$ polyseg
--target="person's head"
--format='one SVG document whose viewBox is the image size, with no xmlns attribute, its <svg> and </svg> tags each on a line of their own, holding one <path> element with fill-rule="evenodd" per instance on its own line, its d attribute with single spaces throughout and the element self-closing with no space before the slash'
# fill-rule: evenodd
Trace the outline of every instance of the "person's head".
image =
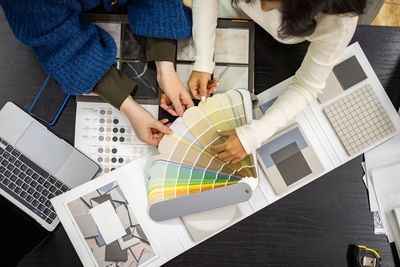
<svg viewBox="0 0 400 267">
<path fill-rule="evenodd" d="M 261 9 L 264 11 L 270 11 L 274 9 L 280 10 L 282 14 L 282 22 L 279 31 L 279 36 L 283 38 L 291 36 L 295 36 L 302 37 L 307 36 L 313 33 L 316 27 L 315 16 L 321 12 L 327 14 L 342 14 L 349 13 L 353 15 L 358 15 L 362 13 L 366 4 L 366 0 L 261 0 Z M 251 3 L 256 2 L 253 0 L 232 0 L 235 2 L 243 1 L 247 3 Z"/>
</svg>

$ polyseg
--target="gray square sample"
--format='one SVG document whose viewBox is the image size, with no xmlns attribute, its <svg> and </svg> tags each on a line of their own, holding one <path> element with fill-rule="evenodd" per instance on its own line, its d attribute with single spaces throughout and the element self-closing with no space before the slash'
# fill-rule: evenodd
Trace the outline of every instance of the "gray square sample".
<svg viewBox="0 0 400 267">
<path fill-rule="evenodd" d="M 177 60 L 186 61 L 194 61 L 195 59 L 195 53 L 196 55 L 195 47 L 193 39 L 193 37 L 191 37 L 185 40 L 178 40 L 177 43 Z"/>
<path fill-rule="evenodd" d="M 192 72 L 193 66 L 192 64 L 176 64 L 176 72 L 181 81 L 184 85 L 187 91 L 190 92 L 190 90 L 187 83 L 190 77 Z"/>
<path fill-rule="evenodd" d="M 98 234 L 99 236 L 99 232 L 98 230 L 95 222 L 90 214 L 88 214 L 84 215 L 75 217 L 76 222 L 84 238 L 88 238 L 97 236 Z"/>
<path fill-rule="evenodd" d="M 94 207 L 98 205 L 99 204 L 106 202 L 106 201 L 110 201 L 115 209 L 115 206 L 113 202 L 112 200 L 111 202 L 111 196 L 107 194 L 104 195 L 102 195 L 98 197 L 92 198 L 91 201 L 92 207 Z"/>
<path fill-rule="evenodd" d="M 346 90 L 364 80 L 368 78 L 355 56 L 353 56 L 348 59 L 340 63 L 333 68 L 333 72 L 343 88 L 344 89 Z"/>
<path fill-rule="evenodd" d="M 115 241 L 106 246 L 105 253 L 105 261 L 114 261 L 123 262 L 127 261 L 128 255 L 127 250 L 121 250 L 118 241 Z"/>
<path fill-rule="evenodd" d="M 132 32 L 128 24 L 124 24 L 123 27 L 123 32 L 122 49 L 122 53 L 121 57 L 124 59 L 128 59 L 132 60 L 140 58 L 139 57 L 140 45 L 141 41 L 139 37 L 135 36 Z"/>
<path fill-rule="evenodd" d="M 298 147 L 296 143 L 294 142 L 287 146 L 271 154 L 271 158 L 272 158 L 276 166 L 287 186 L 291 185 L 299 180 L 312 173 L 312 171 Z"/>
</svg>

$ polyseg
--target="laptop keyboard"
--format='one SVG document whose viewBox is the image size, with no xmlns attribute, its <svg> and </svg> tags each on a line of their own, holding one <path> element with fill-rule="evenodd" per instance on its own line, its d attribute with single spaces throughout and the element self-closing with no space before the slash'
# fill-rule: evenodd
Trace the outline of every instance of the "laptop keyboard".
<svg viewBox="0 0 400 267">
<path fill-rule="evenodd" d="M 38 216 L 49 224 L 51 224 L 57 216 L 51 203 L 49 200 L 54 197 L 59 195 L 69 190 L 70 188 L 54 177 L 50 175 L 15 149 L 4 140 L 0 138 L 0 188 L 12 196 L 22 204 L 32 211 Z"/>
</svg>

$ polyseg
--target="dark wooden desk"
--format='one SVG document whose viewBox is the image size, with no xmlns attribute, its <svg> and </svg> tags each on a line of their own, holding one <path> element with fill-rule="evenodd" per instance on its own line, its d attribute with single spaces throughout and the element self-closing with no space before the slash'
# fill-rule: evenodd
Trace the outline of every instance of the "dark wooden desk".
<svg viewBox="0 0 400 267">
<path fill-rule="evenodd" d="M 346 266 L 346 251 L 349 244 L 364 244 L 378 250 L 383 258 L 383 266 L 395 266 L 394 253 L 384 236 L 373 235 L 373 219 L 369 210 L 367 192 L 361 179 L 363 172 L 361 166 L 362 157 L 358 157 L 324 176 L 206 241 L 169 262 L 169 266 L 207 265 L 278 266 Z M 12 101 L 27 111 L 46 75 L 30 49 L 22 45 L 11 33 L 0 10 L 0 107 L 7 101 Z M 397 108 L 400 103 L 400 28 L 391 28 L 359 26 L 353 41 L 359 41 L 377 74 Z M 291 46 L 279 44 L 259 28 L 256 30 L 256 69 L 255 78 L 257 92 L 263 90 L 293 75 L 300 64 L 307 47 L 307 43 Z M 42 245 L 21 261 L 20 266 L 81 266 L 80 261 L 61 225 L 60 225 Z M 75 105 L 73 99 L 68 104 L 52 131 L 72 144 L 74 135 Z"/>
</svg>

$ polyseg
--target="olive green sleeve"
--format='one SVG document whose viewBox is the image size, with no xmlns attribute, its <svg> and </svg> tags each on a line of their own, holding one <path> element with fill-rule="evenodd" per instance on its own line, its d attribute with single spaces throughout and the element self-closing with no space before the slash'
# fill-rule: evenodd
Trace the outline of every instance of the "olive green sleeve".
<svg viewBox="0 0 400 267">
<path fill-rule="evenodd" d="M 167 39 L 153 38 L 148 37 L 143 39 L 141 45 L 139 55 L 139 60 L 143 62 L 158 61 L 166 61 L 175 62 L 176 50 L 176 40 Z"/>
<path fill-rule="evenodd" d="M 97 94 L 106 101 L 116 108 L 120 110 L 121 105 L 130 94 L 136 86 L 136 82 L 134 81 L 125 74 L 121 72 L 113 66 L 109 70 L 98 83 L 93 89 L 92 91 Z"/>
</svg>

